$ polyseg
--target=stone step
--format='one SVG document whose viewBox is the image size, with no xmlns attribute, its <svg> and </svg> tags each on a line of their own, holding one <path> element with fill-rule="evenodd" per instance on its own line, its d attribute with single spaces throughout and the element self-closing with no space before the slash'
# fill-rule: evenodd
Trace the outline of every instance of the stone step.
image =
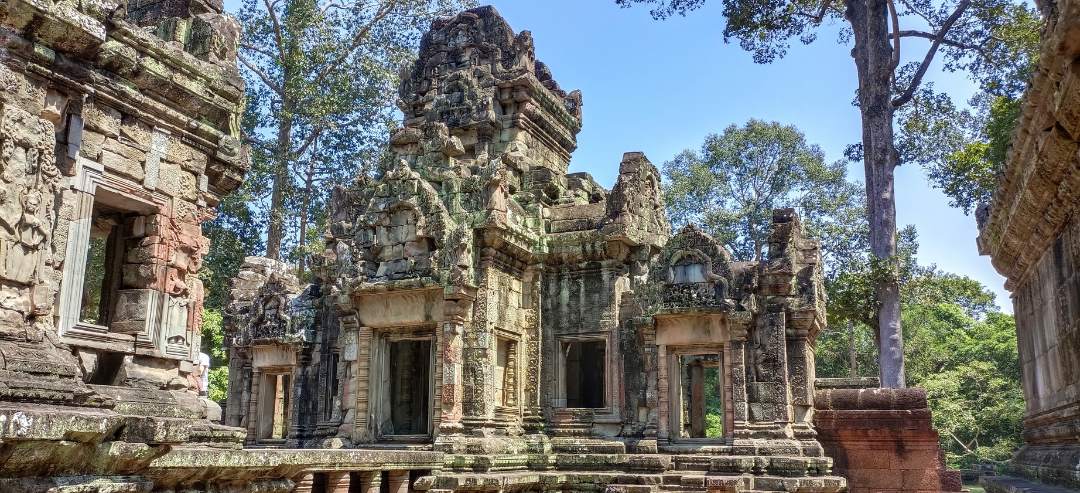
<svg viewBox="0 0 1080 493">
<path fill-rule="evenodd" d="M 796 477 L 744 474 L 640 474 L 605 471 L 588 472 L 582 471 L 548 471 L 542 472 L 519 471 L 498 473 L 441 473 L 416 482 L 414 487 L 418 490 L 461 490 L 497 492 L 539 486 L 546 490 L 601 490 L 616 493 L 699 492 L 788 491 L 802 491 L 818 493 L 834 493 L 842 490 L 846 485 L 846 480 L 837 476 Z"/>
<path fill-rule="evenodd" d="M 1004 475 L 994 476 L 985 475 L 980 477 L 979 484 L 984 487 L 988 493 L 1058 493 L 1075 492 L 1076 490 L 1069 489 L 1064 487 L 1051 485 L 1024 478 Z"/>
<path fill-rule="evenodd" d="M 556 454 L 555 459 L 555 468 L 561 471 L 594 471 L 611 470 L 661 473 L 675 471 L 691 471 L 718 474 L 766 474 L 785 477 L 808 476 L 818 476 L 828 474 L 832 466 L 831 457 L 796 457 L 728 456 L 645 454 Z"/>
</svg>

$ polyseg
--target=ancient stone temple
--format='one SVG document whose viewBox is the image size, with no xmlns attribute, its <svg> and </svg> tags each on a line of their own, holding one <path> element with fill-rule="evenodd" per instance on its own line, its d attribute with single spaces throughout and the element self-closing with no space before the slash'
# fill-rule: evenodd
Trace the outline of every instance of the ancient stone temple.
<svg viewBox="0 0 1080 493">
<path fill-rule="evenodd" d="M 535 55 L 530 32 L 515 34 L 493 8 L 479 8 L 436 23 L 422 41 L 418 60 L 403 76 L 400 91 L 403 127 L 391 137 L 396 162 L 383 172 L 334 191 L 325 251 L 314 263 L 314 282 L 301 287 L 291 267 L 253 256 L 235 281 L 229 310 L 230 386 L 224 424 L 246 428 L 248 447 L 438 452 L 439 465 L 412 474 L 410 487 L 398 475 L 342 474 L 342 466 L 309 469 L 314 490 L 332 482 L 331 491 L 372 491 L 387 480 L 393 490 L 470 491 L 551 490 L 840 491 L 846 482 L 830 473 L 832 459 L 824 455 L 812 425 L 814 380 L 813 340 L 826 324 L 819 243 L 805 237 L 798 217 L 790 210 L 775 211 L 765 261 L 738 262 L 712 238 L 692 226 L 673 235 L 661 201 L 658 170 L 639 152 L 624 153 L 614 187 L 608 191 L 585 173 L 566 173 L 581 123 L 582 94 L 562 89 Z"/>
<path fill-rule="evenodd" d="M 364 493 L 550 491 L 766 491 L 839 492 L 850 483 L 833 472 L 834 456 L 853 477 L 893 467 L 874 454 L 878 469 L 860 468 L 845 421 L 871 407 L 890 426 L 910 428 L 908 415 L 929 423 L 924 397 L 884 392 L 815 394 L 813 344 L 826 322 L 820 251 L 792 210 L 775 210 L 764 261 L 736 262 L 725 247 L 693 226 L 673 233 L 661 202 L 659 172 L 640 152 L 624 153 L 611 191 L 584 173 L 566 173 L 581 123 L 582 94 L 562 90 L 535 54 L 529 32 L 515 34 L 493 8 L 478 8 L 434 23 L 400 85 L 403 127 L 392 136 L 393 166 L 334 191 L 324 252 L 312 259 L 312 281 L 303 284 L 288 264 L 250 256 L 232 286 L 227 316 L 230 387 L 224 410 L 200 395 L 201 259 L 209 247 L 199 228 L 223 195 L 239 186 L 247 166 L 237 125 L 244 89 L 235 67 L 238 26 L 213 0 L 54 3 L 48 0 L 0 0 L 0 331 L 0 493 Z M 906 468 L 887 491 L 942 490 L 934 464 Z M 892 440 L 893 452 L 907 453 L 910 444 Z M 828 419 L 816 426 L 815 409 Z"/>
<path fill-rule="evenodd" d="M 1038 68 L 1030 82 L 1008 156 L 1008 162 L 991 203 L 979 211 L 980 232 L 978 243 L 980 254 L 989 255 L 995 268 L 1007 278 L 1006 286 L 1012 293 L 1025 398 L 1024 445 L 1010 463 L 1010 473 L 1017 478 L 997 478 L 987 486 L 997 491 L 1004 491 L 1026 478 L 1080 489 L 1080 158 L 1077 153 L 1080 136 L 1080 6 L 1077 0 L 1037 1 L 1048 22 L 1043 33 Z"/>
</svg>

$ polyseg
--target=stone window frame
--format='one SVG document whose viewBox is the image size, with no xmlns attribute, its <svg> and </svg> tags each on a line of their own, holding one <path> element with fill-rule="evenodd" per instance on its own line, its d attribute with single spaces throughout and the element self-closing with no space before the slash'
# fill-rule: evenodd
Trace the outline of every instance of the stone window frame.
<svg viewBox="0 0 1080 493">
<path fill-rule="evenodd" d="M 371 328 L 367 394 L 369 403 L 381 402 L 379 381 L 384 370 L 379 361 L 380 356 L 390 342 L 427 340 L 430 344 L 429 357 L 430 365 L 428 381 L 428 415 L 427 432 L 422 434 L 395 434 L 385 435 L 377 431 L 374 427 L 379 421 L 379 410 L 372 407 L 368 411 L 372 418 L 373 438 L 376 443 L 431 443 L 434 439 L 438 424 L 439 401 L 436 392 L 439 365 L 437 325 L 425 325 L 415 326 L 376 328 Z"/>
<path fill-rule="evenodd" d="M 515 364 L 513 373 L 510 375 L 513 380 L 514 393 L 511 405 L 504 404 L 505 398 L 503 402 L 496 402 L 495 407 L 496 413 L 515 413 L 521 408 L 521 404 L 523 400 L 522 379 L 522 344 L 520 334 L 499 328 L 495 328 L 493 340 L 495 344 L 495 350 L 492 354 L 492 368 L 497 367 L 498 349 L 499 341 L 507 341 L 510 345 Z"/>
<path fill-rule="evenodd" d="M 593 413 L 594 421 L 605 421 L 605 418 L 618 419 L 617 411 L 618 401 L 616 391 L 618 384 L 616 372 L 617 365 L 613 351 L 614 337 L 613 331 L 603 331 L 586 333 L 561 335 L 555 336 L 555 347 L 556 351 L 554 391 L 551 404 L 552 408 L 558 410 L 587 410 Z M 563 348 L 565 344 L 576 342 L 598 342 L 603 341 L 605 345 L 604 372 L 604 399 L 603 406 L 598 408 L 571 408 L 566 406 L 565 383 L 565 367 L 566 363 Z"/>
<path fill-rule="evenodd" d="M 676 284 L 695 284 L 706 283 L 715 281 L 718 277 L 713 271 L 713 262 L 711 258 L 703 252 L 697 249 L 685 249 L 680 250 L 673 254 L 666 268 L 665 277 L 669 283 Z M 701 267 L 704 280 L 697 283 L 676 282 L 675 268 L 682 262 L 688 259 L 696 261 Z"/>
<path fill-rule="evenodd" d="M 109 327 L 81 321 L 82 298 L 86 273 L 86 258 L 90 247 L 91 221 L 95 204 L 101 195 L 107 196 L 110 206 L 145 215 L 159 214 L 167 208 L 168 198 L 158 193 L 147 191 L 142 184 L 116 177 L 106 172 L 103 164 L 80 156 L 76 162 L 76 175 L 70 187 L 76 192 L 75 206 L 69 223 L 58 309 L 58 331 L 63 342 L 74 345 L 130 354 L 140 351 L 165 352 L 155 344 L 168 307 L 160 291 L 152 291 L 151 304 L 157 308 L 149 311 L 149 319 L 143 332 L 136 334 L 125 334 L 112 332 Z"/>
<path fill-rule="evenodd" d="M 703 444 L 714 444 L 729 443 L 733 438 L 733 398 L 731 384 L 732 360 L 730 356 L 730 345 L 722 343 L 711 343 L 707 344 L 692 344 L 672 346 L 664 346 L 661 353 L 660 400 L 659 405 L 665 408 L 666 419 L 661 424 L 661 435 L 666 435 L 669 442 L 676 443 Z M 704 355 L 718 355 L 720 362 L 719 382 L 721 394 L 723 434 L 719 437 L 713 438 L 704 437 L 698 438 L 681 436 L 682 424 L 682 400 L 680 359 L 684 356 L 702 356 Z"/>
</svg>

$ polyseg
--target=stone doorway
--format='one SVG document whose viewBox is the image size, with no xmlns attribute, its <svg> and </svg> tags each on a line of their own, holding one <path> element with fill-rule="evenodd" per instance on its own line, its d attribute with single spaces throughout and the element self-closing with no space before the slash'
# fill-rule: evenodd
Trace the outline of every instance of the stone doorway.
<svg viewBox="0 0 1080 493">
<path fill-rule="evenodd" d="M 719 439 L 724 435 L 723 419 L 722 376 L 720 356 L 715 353 L 705 355 L 685 355 L 678 357 L 679 369 L 679 394 L 681 403 L 679 417 L 679 438 L 702 439 Z"/>
<path fill-rule="evenodd" d="M 258 437 L 261 442 L 273 442 L 283 440 L 288 437 L 291 402 L 291 374 L 285 373 L 263 373 L 259 388 Z"/>
<path fill-rule="evenodd" d="M 562 385 L 565 407 L 570 408 L 605 408 L 606 348 L 606 342 L 602 340 L 587 340 L 585 341 L 567 341 L 562 343 Z"/>
<path fill-rule="evenodd" d="M 375 369 L 379 376 L 378 383 L 373 389 L 373 399 L 378 438 L 382 440 L 413 440 L 429 438 L 432 432 L 434 355 L 432 350 L 433 342 L 431 335 L 426 336 L 385 334 L 379 340 L 375 357 Z"/>
</svg>

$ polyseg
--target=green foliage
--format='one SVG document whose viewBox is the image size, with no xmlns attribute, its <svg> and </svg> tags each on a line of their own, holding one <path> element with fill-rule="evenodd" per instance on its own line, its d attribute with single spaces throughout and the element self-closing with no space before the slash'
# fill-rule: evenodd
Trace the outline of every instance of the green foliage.
<svg viewBox="0 0 1080 493">
<path fill-rule="evenodd" d="M 1020 101 L 1017 97 L 999 96 L 988 99 L 984 94 L 973 100 L 972 109 L 957 109 L 946 96 L 933 93 L 933 86 L 929 86 L 913 99 L 913 103 L 897 114 L 901 133 L 898 145 L 904 160 L 919 163 L 925 168 L 929 181 L 949 198 L 951 205 L 971 213 L 978 204 L 988 202 L 997 185 L 997 177 L 1006 165 L 1008 145 L 1020 114 Z"/>
<path fill-rule="evenodd" d="M 997 184 L 997 175 L 1005 167 L 1009 142 L 1020 115 L 1020 98 L 1028 80 L 1037 63 L 1042 20 L 1032 7 L 1021 4 L 991 2 L 982 6 L 982 15 L 994 16 L 995 20 L 981 27 L 994 41 L 984 49 L 985 53 L 970 59 L 959 59 L 954 52 L 946 61 L 946 69 L 965 68 L 981 89 L 969 103 L 968 108 L 958 108 L 947 95 L 935 92 L 933 84 L 927 84 L 915 93 L 911 103 L 900 109 L 896 115 L 899 133 L 897 146 L 903 161 L 919 163 L 926 169 L 929 181 L 949 198 L 952 205 L 970 214 L 979 203 L 987 203 Z"/>
<path fill-rule="evenodd" d="M 1020 381 L 1020 373 L 1013 316 L 990 312 L 982 319 L 974 318 L 972 312 L 956 304 L 946 302 L 935 305 L 923 305 L 908 307 L 904 315 L 909 383 L 926 388 L 936 430 L 940 433 L 947 460 L 951 467 L 970 467 L 973 463 L 1007 460 L 1021 442 L 1022 420 L 1025 406 Z"/>
<path fill-rule="evenodd" d="M 227 301 L 230 280 L 236 276 L 246 256 L 256 254 L 262 247 L 261 233 L 262 223 L 252 207 L 254 185 L 258 180 L 247 182 L 237 191 L 225 197 L 219 205 L 216 216 L 203 224 L 203 234 L 210 240 L 210 248 L 198 276 L 204 281 L 206 296 L 204 301 L 205 307 L 219 310 L 224 308 Z"/>
<path fill-rule="evenodd" d="M 228 355 L 224 345 L 224 335 L 221 310 L 212 308 L 204 308 L 203 312 L 201 330 L 201 341 L 202 351 L 208 354 L 211 359 L 211 369 L 209 373 L 209 399 L 220 402 L 226 398 L 228 385 Z"/>
<path fill-rule="evenodd" d="M 201 330 L 201 344 L 203 351 L 211 357 L 211 367 L 219 367 L 227 364 L 228 355 L 224 346 L 223 318 L 220 310 L 211 308 L 204 308 L 203 312 Z"/>
<path fill-rule="evenodd" d="M 665 180 L 664 197 L 676 227 L 691 223 L 697 224 L 723 244 L 728 245 L 738 259 L 759 259 L 767 239 L 773 210 L 792 206 L 798 210 L 810 234 L 820 238 L 830 265 L 842 264 L 862 251 L 865 244 L 865 230 L 861 219 L 863 196 L 858 185 L 847 181 L 844 163 L 826 164 L 821 149 L 806 142 L 804 135 L 794 126 L 752 119 L 742 126 L 729 126 L 721 133 L 708 135 L 699 152 L 687 149 L 663 165 Z"/>
<path fill-rule="evenodd" d="M 941 435 L 944 448 L 950 467 L 967 467 L 977 462 L 1006 460 L 1019 444 L 1024 405 L 1020 382 L 1020 371 L 1013 317 L 999 312 L 992 292 L 973 279 L 906 262 L 909 266 L 901 269 L 901 291 L 907 383 L 927 389 L 935 427 Z M 855 346 L 858 375 L 871 375 L 877 372 L 872 319 L 853 323 L 845 315 L 855 319 L 873 313 L 870 308 L 848 300 L 830 298 L 830 305 L 842 307 L 834 313 L 830 307 L 830 328 L 818 336 L 816 344 L 817 376 L 822 377 L 841 377 L 851 375 L 851 344 Z M 850 271 L 833 283 L 830 292 L 856 299 L 870 290 L 871 283 L 860 271 Z M 841 309 L 849 305 L 860 307 L 863 312 L 849 313 Z"/>
<path fill-rule="evenodd" d="M 220 403 L 226 400 L 227 396 L 228 382 L 228 366 L 223 366 L 210 369 L 209 375 L 208 398 L 216 402 Z"/>
<path fill-rule="evenodd" d="M 245 0 L 237 16 L 244 20 L 239 55 L 247 85 L 247 108 L 244 119 L 244 135 L 251 146 L 254 161 L 264 163 L 268 171 L 249 178 L 252 190 L 258 191 L 259 226 L 267 229 L 266 254 L 277 259 L 281 251 L 297 260 L 308 235 L 306 228 L 318 229 L 330 188 L 371 170 L 386 150 L 385 144 L 397 117 L 394 106 L 400 68 L 413 58 L 421 34 L 436 17 L 451 14 L 473 4 L 470 0 L 385 0 L 341 3 L 323 0 L 285 0 L 278 2 Z"/>
</svg>

